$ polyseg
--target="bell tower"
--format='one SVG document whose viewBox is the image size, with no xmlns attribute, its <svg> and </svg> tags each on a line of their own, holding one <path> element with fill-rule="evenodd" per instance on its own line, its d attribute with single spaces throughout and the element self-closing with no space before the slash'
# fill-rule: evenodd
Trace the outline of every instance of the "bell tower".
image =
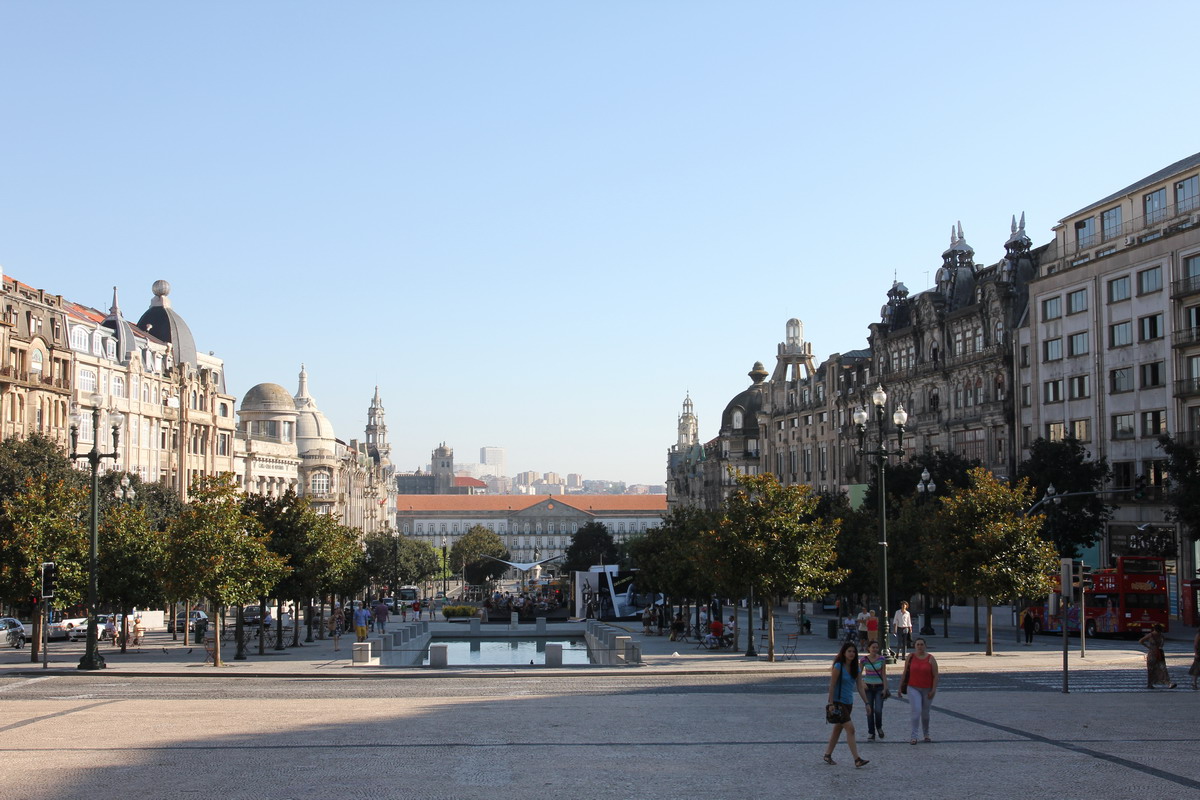
<svg viewBox="0 0 1200 800">
<path fill-rule="evenodd" d="M 376 388 L 368 410 L 368 417 L 366 429 L 366 441 L 369 448 L 374 450 L 382 466 L 390 464 L 390 446 L 387 440 L 387 428 L 385 420 L 385 410 L 382 404 L 378 385 Z"/>
</svg>

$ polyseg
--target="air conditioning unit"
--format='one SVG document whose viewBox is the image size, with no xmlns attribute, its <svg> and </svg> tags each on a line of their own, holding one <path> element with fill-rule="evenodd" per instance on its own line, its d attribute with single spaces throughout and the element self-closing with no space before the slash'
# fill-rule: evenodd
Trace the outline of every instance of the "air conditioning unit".
<svg viewBox="0 0 1200 800">
<path fill-rule="evenodd" d="M 1136 237 L 1132 236 L 1124 236 L 1124 245 L 1129 246 L 1136 244 Z"/>
</svg>

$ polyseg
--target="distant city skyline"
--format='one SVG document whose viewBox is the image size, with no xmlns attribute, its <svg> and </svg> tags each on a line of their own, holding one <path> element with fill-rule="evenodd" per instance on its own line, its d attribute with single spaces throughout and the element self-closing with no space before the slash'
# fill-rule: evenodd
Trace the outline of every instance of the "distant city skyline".
<svg viewBox="0 0 1200 800">
<path fill-rule="evenodd" d="M 129 307 L 145 307 L 156 279 L 170 280 L 174 307 L 225 365 L 228 390 L 239 399 L 263 381 L 290 387 L 304 362 L 313 395 L 341 439 L 356 437 L 378 384 L 398 466 L 422 464 L 435 441 L 505 444 L 510 472 L 548 470 L 660 485 L 684 396 L 691 392 L 702 442 L 716 436 L 722 411 L 756 360 L 770 366 L 788 318 L 801 319 L 817 359 L 862 347 L 894 278 L 925 290 L 958 220 L 983 264 L 1000 258 L 1012 215 L 1024 211 L 1033 245 L 1044 244 L 1063 215 L 1194 151 L 1198 111 L 1173 82 L 1145 76 L 1191 74 L 1191 49 L 1168 45 L 1200 22 L 1195 3 L 1163 2 L 1146 12 L 1111 2 L 819 5 L 767 0 L 753 4 L 674 0 L 652 3 L 329 4 L 270 0 L 252 4 L 102 4 L 0 3 L 0 105 L 4 109 L 0 260 L 6 275 L 104 310 L 115 286 Z M 1169 122 L 1145 128 L 1145 114 L 1090 115 L 1077 104 L 1121 98 L 1137 109 L 1163 109 Z M 1144 70 L 1113 67 L 1114 52 L 1144 59 Z"/>
</svg>

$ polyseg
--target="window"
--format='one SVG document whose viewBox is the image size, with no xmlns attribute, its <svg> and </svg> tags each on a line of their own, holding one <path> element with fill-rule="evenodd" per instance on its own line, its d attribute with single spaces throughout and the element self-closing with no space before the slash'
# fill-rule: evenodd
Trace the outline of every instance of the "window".
<svg viewBox="0 0 1200 800">
<path fill-rule="evenodd" d="M 1145 225 L 1152 225 L 1166 218 L 1166 188 L 1160 188 L 1158 190 L 1145 194 L 1143 198 L 1143 204 L 1145 220 Z"/>
<path fill-rule="evenodd" d="M 1132 344 L 1132 323 L 1127 321 L 1109 326 L 1109 346 L 1113 348 Z"/>
<path fill-rule="evenodd" d="M 1065 423 L 1061 422 L 1046 423 L 1046 439 L 1052 442 L 1062 441 L 1065 435 Z"/>
<path fill-rule="evenodd" d="M 1071 334 L 1068 339 L 1068 356 L 1078 356 L 1088 353 L 1089 349 L 1089 335 L 1087 331 Z"/>
<path fill-rule="evenodd" d="M 83 351 L 88 350 L 88 333 L 83 327 L 72 327 L 70 335 L 71 345 L 72 349 Z"/>
<path fill-rule="evenodd" d="M 1142 435 L 1145 437 L 1154 437 L 1162 434 L 1166 432 L 1165 417 L 1165 411 L 1159 410 L 1142 412 L 1141 416 L 1142 428 Z"/>
<path fill-rule="evenodd" d="M 313 493 L 320 495 L 329 493 L 331 484 L 329 472 L 315 472 L 310 480 L 310 486 Z"/>
<path fill-rule="evenodd" d="M 1074 226 L 1077 245 L 1077 249 L 1084 249 L 1090 247 L 1095 244 L 1096 234 L 1095 217 L 1090 217 L 1086 219 L 1076 222 Z"/>
<path fill-rule="evenodd" d="M 1114 393 L 1128 392 L 1134 390 L 1133 371 L 1133 367 L 1124 367 L 1115 369 L 1110 372 L 1110 391 Z"/>
<path fill-rule="evenodd" d="M 97 375 L 95 371 L 86 369 L 81 369 L 79 373 L 79 390 L 82 392 L 94 393 L 97 388 Z"/>
<path fill-rule="evenodd" d="M 1176 182 L 1174 186 L 1174 199 L 1176 206 L 1176 213 L 1181 213 L 1195 209 L 1200 203 L 1200 177 L 1195 175 L 1180 181 Z"/>
<path fill-rule="evenodd" d="M 1042 307 L 1042 314 L 1043 320 L 1050 320 L 1062 317 L 1062 298 L 1057 296 L 1043 300 Z"/>
<path fill-rule="evenodd" d="M 1030 364 L 1030 349 L 1028 345 L 1021 345 L 1020 350 L 1020 365 L 1027 368 Z"/>
<path fill-rule="evenodd" d="M 1090 419 L 1071 420 L 1070 426 L 1071 436 L 1081 442 L 1091 442 L 1090 423 Z"/>
<path fill-rule="evenodd" d="M 1120 235 L 1122 231 L 1122 210 L 1120 206 L 1117 206 L 1101 213 L 1101 230 L 1102 240 L 1107 241 Z"/>
<path fill-rule="evenodd" d="M 1139 331 L 1140 341 L 1147 341 L 1163 337 L 1163 315 L 1160 313 L 1139 318 Z"/>
<path fill-rule="evenodd" d="M 1129 299 L 1130 295 L 1130 280 L 1128 275 L 1108 281 L 1107 285 L 1108 289 L 1108 300 L 1110 303 L 1117 302 Z"/>
<path fill-rule="evenodd" d="M 1080 313 L 1086 311 L 1088 307 L 1087 296 L 1087 289 L 1081 289 L 1067 294 L 1067 313 L 1070 314 Z"/>
<path fill-rule="evenodd" d="M 1164 367 L 1163 361 L 1140 364 L 1140 381 L 1142 388 L 1150 388 L 1164 385 L 1165 380 Z"/>
<path fill-rule="evenodd" d="M 1070 399 L 1082 399 L 1090 397 L 1090 375 L 1073 376 L 1069 380 L 1069 393 Z"/>
<path fill-rule="evenodd" d="M 1043 402 L 1048 403 L 1061 402 L 1063 399 L 1063 382 L 1060 378 L 1055 380 L 1047 381 L 1043 384 Z"/>
<path fill-rule="evenodd" d="M 1047 340 L 1043 344 L 1043 361 L 1049 361 L 1058 360 L 1062 358 L 1062 338 L 1056 338 Z"/>
<path fill-rule="evenodd" d="M 1021 386 L 1021 401 L 1022 407 L 1031 407 L 1031 386 L 1027 384 Z"/>
<path fill-rule="evenodd" d="M 1138 295 L 1161 291 L 1162 287 L 1162 268 L 1157 266 L 1152 268 L 1141 271 L 1137 274 L 1138 286 Z"/>
<path fill-rule="evenodd" d="M 1134 414 L 1119 414 L 1112 417 L 1112 439 L 1129 439 L 1134 438 L 1135 434 L 1134 425 Z"/>
<path fill-rule="evenodd" d="M 33 350 L 31 354 L 30 371 L 33 373 L 42 373 L 44 368 L 44 357 L 40 350 Z"/>
</svg>

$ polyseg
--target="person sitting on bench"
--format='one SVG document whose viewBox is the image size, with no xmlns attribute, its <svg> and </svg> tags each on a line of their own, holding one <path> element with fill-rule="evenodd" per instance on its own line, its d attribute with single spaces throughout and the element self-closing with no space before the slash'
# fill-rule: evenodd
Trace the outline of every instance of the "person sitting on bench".
<svg viewBox="0 0 1200 800">
<path fill-rule="evenodd" d="M 710 625 L 709 632 L 705 637 L 704 644 L 710 649 L 714 649 L 722 646 L 722 638 L 724 631 L 724 626 L 719 617 L 715 617 Z"/>
</svg>

